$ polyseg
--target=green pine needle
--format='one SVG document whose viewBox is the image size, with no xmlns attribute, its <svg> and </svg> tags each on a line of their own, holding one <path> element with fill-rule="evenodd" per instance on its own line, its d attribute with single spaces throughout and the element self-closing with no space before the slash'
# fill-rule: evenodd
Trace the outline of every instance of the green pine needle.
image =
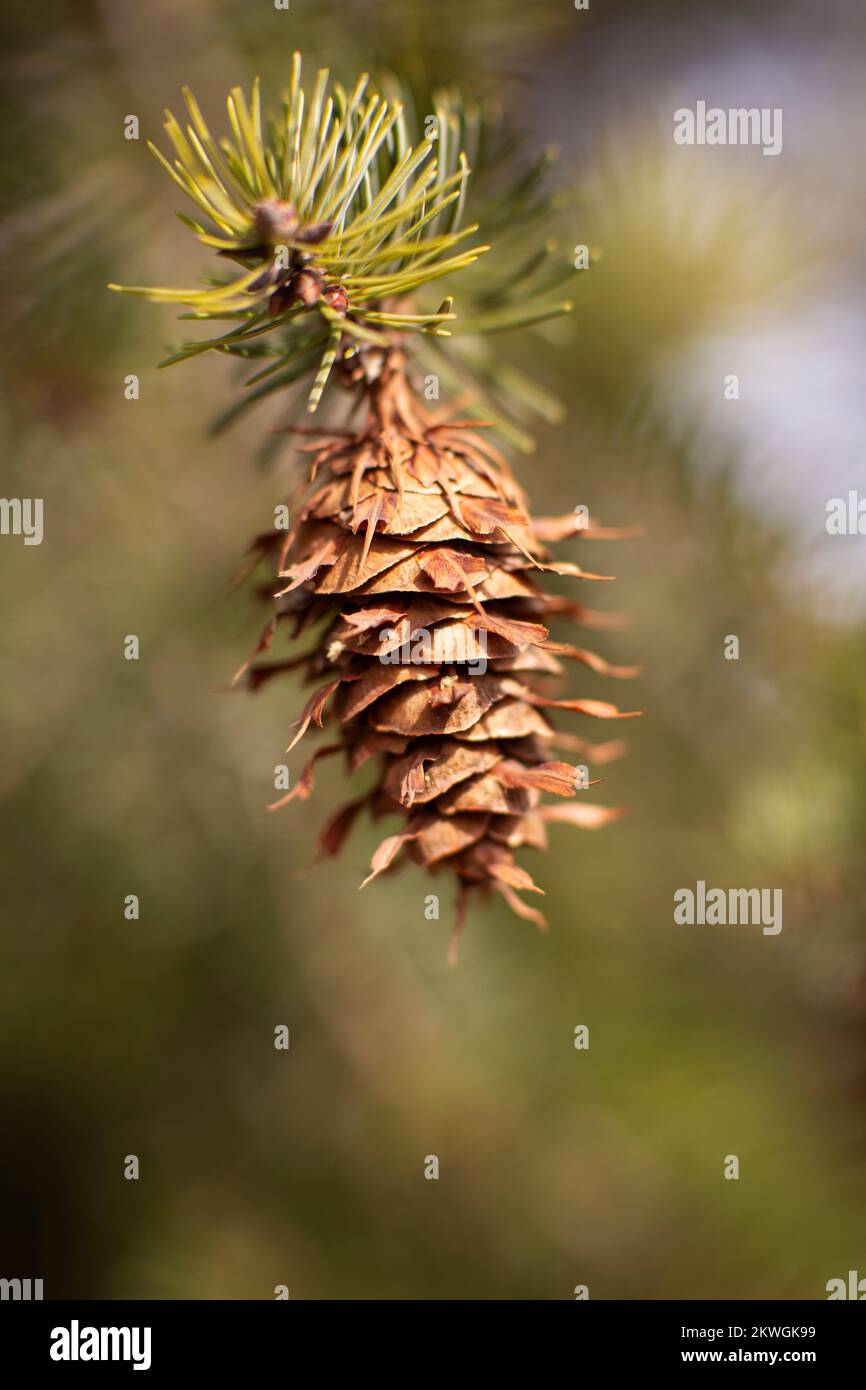
<svg viewBox="0 0 866 1390">
<path fill-rule="evenodd" d="M 481 157 L 491 143 L 480 112 L 449 91 L 433 96 L 434 123 L 413 143 L 414 120 L 393 80 L 377 93 L 364 73 L 349 92 L 320 69 L 308 93 L 301 82 L 301 56 L 295 53 L 281 109 L 264 115 L 258 79 L 249 96 L 236 86 L 227 97 L 228 136 L 214 137 L 191 91 L 182 89 L 187 113 L 183 123 L 168 111 L 164 122 L 172 157 L 149 145 L 159 163 L 194 206 L 194 214 L 177 213 L 201 244 L 235 271 L 207 275 L 193 288 L 110 285 L 111 289 L 186 308 L 181 319 L 231 325 L 218 336 L 182 343 L 159 365 L 168 366 L 211 350 L 243 359 L 271 358 L 248 379 L 245 399 L 220 417 L 219 429 L 273 390 L 312 376 L 307 409 L 315 411 L 338 357 L 388 346 L 395 334 L 417 334 L 419 342 L 450 338 L 452 330 L 471 337 L 535 325 L 571 309 L 560 290 L 571 269 L 551 238 L 535 236 L 536 223 L 556 217 L 556 196 L 543 192 L 551 151 L 529 166 L 519 163 L 516 175 L 487 206 L 483 224 L 503 234 L 496 258 L 476 264 L 489 247 L 474 242 L 478 225 L 461 226 L 472 160 Z M 534 397 L 531 389 L 515 391 L 517 377 L 493 418 L 526 448 L 528 440 L 517 421 Z M 451 295 L 438 302 L 427 289 L 439 279 L 460 274 L 465 312 L 458 323 Z M 472 354 L 484 392 L 490 388 L 487 354 Z M 543 394 L 535 394 L 535 411 L 549 418 L 554 408 Z M 514 164 L 511 147 L 493 150 L 501 164 Z"/>
</svg>

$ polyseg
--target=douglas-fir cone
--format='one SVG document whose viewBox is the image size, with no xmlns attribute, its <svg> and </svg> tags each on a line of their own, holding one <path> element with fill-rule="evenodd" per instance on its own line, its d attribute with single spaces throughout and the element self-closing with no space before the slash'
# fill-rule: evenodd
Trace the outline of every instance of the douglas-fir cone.
<svg viewBox="0 0 866 1390">
<path fill-rule="evenodd" d="M 282 672 L 300 670 L 313 690 L 299 715 L 291 749 L 317 727 L 327 739 L 311 753 L 293 787 L 273 808 L 311 797 L 317 760 L 339 754 L 350 772 L 374 764 L 373 786 L 332 813 L 318 840 L 324 854 L 337 854 L 360 812 L 401 820 L 374 852 L 366 884 L 408 858 L 432 873 L 452 874 L 458 886 L 453 956 L 470 892 L 499 893 L 517 914 L 545 927 L 544 917 L 522 895 L 542 893 L 514 853 L 523 847 L 545 850 L 551 822 L 596 829 L 622 814 L 587 800 L 574 763 L 557 759 L 561 751 L 598 766 L 623 751 L 619 740 L 595 746 L 553 724 L 556 711 L 614 720 L 632 717 L 604 700 L 556 697 L 566 660 L 614 678 L 635 675 L 635 668 L 612 666 L 591 650 L 551 638 L 551 620 L 565 619 L 585 628 L 612 626 L 613 619 L 544 589 L 547 573 L 600 583 L 608 577 L 553 558 L 547 546 L 562 539 L 624 536 L 567 515 L 536 519 L 480 412 L 424 401 L 420 373 L 402 346 L 412 333 L 443 335 L 453 316 L 449 300 L 435 314 L 414 310 L 415 294 L 435 273 L 435 253 L 450 249 L 460 232 L 423 241 L 419 228 L 430 228 L 429 199 L 407 203 L 406 179 L 391 186 L 380 170 L 365 203 L 338 182 L 342 148 L 366 155 L 359 106 L 337 88 L 338 125 L 326 118 L 322 74 L 304 125 L 296 58 L 282 142 L 271 148 L 262 134 L 257 87 L 237 145 L 213 142 L 195 106 L 187 137 L 173 135 L 182 188 L 207 206 L 220 237 L 194 223 L 201 239 L 244 267 L 244 278 L 220 290 L 242 325 L 209 346 L 249 355 L 250 344 L 278 325 L 296 331 L 308 315 L 323 315 L 324 347 L 313 404 L 329 376 L 352 409 L 339 427 L 297 430 L 310 466 L 288 504 L 292 529 L 261 534 L 251 546 L 251 563 L 268 566 L 265 591 L 274 609 L 252 655 L 236 675 L 254 689 Z M 153 292 L 153 297 L 183 299 L 211 318 L 224 308 L 219 291 Z M 461 202 L 469 167 L 461 155 L 451 180 L 432 162 L 434 193 L 459 183 Z M 414 153 L 392 134 L 392 161 L 399 175 Z M 304 650 L 282 660 L 273 650 L 284 633 Z M 474 261 L 479 248 L 449 262 L 458 271 Z M 384 215 L 391 204 L 404 219 Z M 283 347 L 277 364 L 293 360 Z"/>
</svg>

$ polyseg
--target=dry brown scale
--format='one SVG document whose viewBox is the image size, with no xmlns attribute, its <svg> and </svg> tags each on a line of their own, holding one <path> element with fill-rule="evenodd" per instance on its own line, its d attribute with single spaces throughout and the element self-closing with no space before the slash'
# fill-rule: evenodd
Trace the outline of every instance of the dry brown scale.
<svg viewBox="0 0 866 1390">
<path fill-rule="evenodd" d="M 250 550 L 275 568 L 275 611 L 243 673 L 254 689 L 278 672 L 300 668 L 317 687 L 301 713 L 292 748 L 312 725 L 335 727 L 338 737 L 315 751 L 291 791 L 273 807 L 311 795 L 316 759 L 343 751 L 351 772 L 375 759 L 381 772 L 374 789 L 338 809 L 319 837 L 322 852 L 335 855 L 364 805 L 374 818 L 401 814 L 404 827 L 378 845 L 367 882 L 393 867 L 402 853 L 432 871 L 451 870 L 459 886 L 453 956 L 470 888 L 500 893 L 516 913 L 544 928 L 546 920 L 518 894 L 542 892 L 513 856 L 522 845 L 545 849 L 549 821 L 596 828 L 623 814 L 582 800 L 574 765 L 552 758 L 555 747 L 601 764 L 622 752 L 620 740 L 596 746 L 555 729 L 547 711 L 562 709 L 609 720 L 634 716 L 600 700 L 554 698 L 564 657 L 616 678 L 636 674 L 636 668 L 614 667 L 589 650 L 550 640 L 548 621 L 564 616 L 585 627 L 612 626 L 612 619 L 540 588 L 545 572 L 596 581 L 609 578 L 552 560 L 544 544 L 576 534 L 575 515 L 534 519 L 506 461 L 486 437 L 482 422 L 431 415 L 410 388 L 400 349 L 367 349 L 339 365 L 344 380 L 357 391 L 366 417 L 357 431 L 325 432 L 302 447 L 313 457 L 308 477 L 291 503 L 292 530 L 259 536 Z M 306 655 L 286 661 L 262 663 L 283 623 L 295 638 L 315 628 L 316 643 Z M 581 534 L 609 538 L 627 534 L 590 525 Z M 544 792 L 564 800 L 545 805 Z"/>
</svg>

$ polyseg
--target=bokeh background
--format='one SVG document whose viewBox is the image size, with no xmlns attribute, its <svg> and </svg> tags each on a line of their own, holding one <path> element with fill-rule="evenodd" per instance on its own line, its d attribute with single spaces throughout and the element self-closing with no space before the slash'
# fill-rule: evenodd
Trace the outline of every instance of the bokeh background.
<svg viewBox="0 0 866 1390">
<path fill-rule="evenodd" d="M 264 0 L 48 0 L 3 12 L 0 257 L 3 495 L 45 497 L 45 544 L 2 538 L 2 971 L 0 975 L 0 1275 L 44 1278 L 46 1297 L 269 1298 L 281 1283 L 298 1299 L 567 1299 L 584 1283 L 593 1298 L 824 1298 L 826 1280 L 866 1266 L 866 748 L 866 538 L 826 536 L 825 501 L 866 483 L 863 8 L 851 3 L 607 3 L 579 13 L 565 0 L 296 0 L 283 12 Z M 531 150 L 556 142 L 560 178 L 578 195 L 564 237 L 602 248 L 601 262 L 575 279 L 575 314 L 538 334 L 496 340 L 503 360 L 529 366 L 567 404 L 566 424 L 539 430 L 537 453 L 518 465 L 541 513 L 586 504 L 607 524 L 643 523 L 643 539 L 592 548 L 591 559 L 619 576 L 603 601 L 629 614 L 631 627 L 598 640 L 611 660 L 642 662 L 644 676 L 626 693 L 647 712 L 591 797 L 630 808 L 627 819 L 597 834 L 554 827 L 548 860 L 529 865 L 546 888 L 547 937 L 495 904 L 473 911 L 456 970 L 446 964 L 449 900 L 438 923 L 424 920 L 426 881 L 416 868 L 355 891 L 382 828 L 361 826 L 339 862 L 314 863 L 315 826 L 346 793 L 340 769 L 326 764 L 311 802 L 264 814 L 300 694 L 288 681 L 250 695 L 218 693 L 259 630 L 249 597 L 228 584 L 243 547 L 284 494 L 291 452 L 264 468 L 254 462 L 268 419 L 252 415 L 214 442 L 205 429 L 238 383 L 220 360 L 154 369 L 178 329 L 170 312 L 107 294 L 105 283 L 190 283 L 202 259 L 173 213 L 180 201 L 143 146 L 122 137 L 127 113 L 152 137 L 185 82 L 214 116 L 228 87 L 258 74 L 278 93 L 292 48 L 350 79 L 361 66 L 394 70 L 419 94 L 450 81 L 497 103 Z M 784 108 L 784 152 L 674 146 L 672 111 L 694 102 Z M 718 887 L 782 887 L 785 929 L 675 927 L 671 895 L 701 878 Z M 575 674 L 571 691 L 611 698 L 610 682 Z M 125 634 L 140 636 L 141 661 L 123 660 Z M 141 921 L 124 921 L 123 898 L 140 895 Z M 724 1155 L 740 1156 L 740 1181 L 722 1178 Z M 123 1180 L 126 1154 L 140 1156 L 141 1180 Z M 126 374 L 140 375 L 141 400 L 124 400 Z M 725 635 L 740 636 L 740 661 L 723 659 Z M 423 1180 L 426 1154 L 439 1155 L 440 1181 Z M 288 1054 L 272 1046 L 279 1023 L 292 1030 Z M 740 375 L 740 400 L 724 399 L 726 374 Z M 572 1047 L 579 1023 L 590 1026 L 589 1052 Z"/>
</svg>

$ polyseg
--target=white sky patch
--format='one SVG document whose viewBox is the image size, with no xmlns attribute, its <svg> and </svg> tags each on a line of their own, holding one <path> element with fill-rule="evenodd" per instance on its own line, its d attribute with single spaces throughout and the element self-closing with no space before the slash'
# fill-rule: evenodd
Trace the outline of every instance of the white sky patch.
<svg viewBox="0 0 866 1390">
<path fill-rule="evenodd" d="M 770 519 L 797 533 L 810 574 L 829 589 L 832 597 L 866 610 L 866 536 L 832 537 L 826 532 L 827 501 L 855 490 L 866 499 L 866 355 L 864 351 L 864 305 L 836 300 L 806 310 L 796 309 L 684 345 L 660 370 L 657 385 L 659 407 L 677 429 L 694 431 L 695 452 L 711 468 L 726 457 L 734 457 L 740 494 Z M 724 398 L 724 379 L 732 373 L 739 378 L 739 400 Z"/>
</svg>

